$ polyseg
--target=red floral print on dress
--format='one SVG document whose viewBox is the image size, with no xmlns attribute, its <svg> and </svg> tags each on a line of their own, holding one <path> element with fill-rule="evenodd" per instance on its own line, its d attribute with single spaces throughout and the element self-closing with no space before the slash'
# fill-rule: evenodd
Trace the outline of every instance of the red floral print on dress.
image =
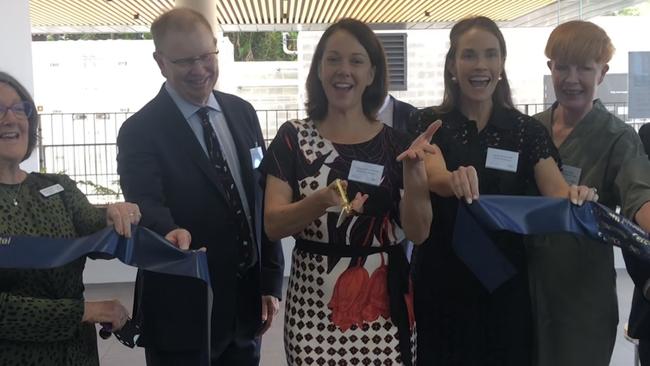
<svg viewBox="0 0 650 366">
<path fill-rule="evenodd" d="M 352 325 L 361 326 L 363 322 L 362 310 L 367 301 L 369 276 L 367 271 L 360 263 L 345 270 L 339 277 L 334 287 L 333 294 L 328 306 L 332 310 L 331 321 L 343 331 L 348 330 Z"/>
<path fill-rule="evenodd" d="M 373 273 L 369 281 L 367 301 L 362 312 L 363 322 L 372 322 L 378 319 L 381 314 L 387 320 L 390 316 L 389 295 L 387 285 L 387 275 L 388 269 L 384 261 L 384 254 L 380 253 L 382 263 Z"/>
</svg>

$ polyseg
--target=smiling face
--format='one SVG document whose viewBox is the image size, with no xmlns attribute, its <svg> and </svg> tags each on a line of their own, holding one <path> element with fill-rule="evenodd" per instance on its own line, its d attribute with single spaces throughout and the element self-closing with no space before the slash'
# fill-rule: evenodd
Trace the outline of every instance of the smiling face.
<svg viewBox="0 0 650 366">
<path fill-rule="evenodd" d="M 493 94 L 504 67 L 504 59 L 497 37 L 489 32 L 479 28 L 471 28 L 459 37 L 457 50 L 453 62 L 450 66 L 449 71 L 455 77 L 459 87 L 461 104 L 471 104 L 487 102 L 491 103 Z"/>
<path fill-rule="evenodd" d="M 547 63 L 551 73 L 556 99 L 562 107 L 573 112 L 580 114 L 584 113 L 590 110 L 596 95 L 597 87 L 601 84 L 608 69 L 608 64 L 599 63 L 593 60 L 589 60 L 579 65 L 559 62 L 555 60 L 552 60 Z"/>
<path fill-rule="evenodd" d="M 343 30 L 337 30 L 327 39 L 322 59 L 320 61 L 318 74 L 323 89 L 327 98 L 329 110 L 349 111 L 354 109 L 363 110 L 362 97 L 366 88 L 372 84 L 374 77 L 374 69 L 367 51 L 353 35 Z"/>
<path fill-rule="evenodd" d="M 21 162 L 26 155 L 28 144 L 28 119 L 24 116 L 17 116 L 13 111 L 8 110 L 5 115 L 0 121 L 0 160 L 13 165 Z M 5 107 L 11 107 L 22 102 L 21 98 L 13 87 L 0 81 L 0 106 Z"/>
<path fill-rule="evenodd" d="M 182 98 L 193 104 L 201 106 L 205 104 L 218 79 L 218 64 L 216 55 L 207 55 L 216 51 L 215 40 L 211 32 L 200 24 L 197 24 L 191 32 L 183 32 L 170 30 L 166 35 L 159 50 L 153 55 L 160 68 L 161 72 L 167 81 Z M 183 59 L 199 57 L 204 56 L 191 63 L 177 62 Z"/>
</svg>

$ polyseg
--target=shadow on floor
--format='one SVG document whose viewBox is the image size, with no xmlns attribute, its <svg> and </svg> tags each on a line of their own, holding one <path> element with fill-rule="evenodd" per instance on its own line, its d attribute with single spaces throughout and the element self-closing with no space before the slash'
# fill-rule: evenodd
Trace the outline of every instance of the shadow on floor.
<svg viewBox="0 0 650 366">
<path fill-rule="evenodd" d="M 617 282 L 619 306 L 619 324 L 616 344 L 610 366 L 633 366 L 634 358 L 634 350 L 632 344 L 625 340 L 622 333 L 622 327 L 627 321 L 632 296 L 633 284 L 626 271 L 619 269 Z M 112 337 L 107 340 L 98 339 L 100 366 L 144 366 L 144 352 L 141 348 L 130 349 L 120 344 L 116 339 Z M 263 338 L 261 366 L 277 366 L 286 365 L 283 342 L 283 329 L 284 307 L 281 303 L 281 308 L 271 328 Z M 119 299 L 128 309 L 132 308 L 133 283 L 116 283 L 110 284 L 86 285 L 86 296 L 87 300 Z"/>
</svg>

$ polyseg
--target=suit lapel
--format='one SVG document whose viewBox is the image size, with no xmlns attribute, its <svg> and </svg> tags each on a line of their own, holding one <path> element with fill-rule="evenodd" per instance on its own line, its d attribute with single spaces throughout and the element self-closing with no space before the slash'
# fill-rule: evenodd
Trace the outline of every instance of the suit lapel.
<svg viewBox="0 0 650 366">
<path fill-rule="evenodd" d="M 246 133 L 247 121 L 243 120 L 245 118 L 240 111 L 227 104 L 219 93 L 215 92 L 215 97 L 221 107 L 222 112 L 234 141 L 238 158 L 240 165 L 241 178 L 249 206 L 250 212 L 253 213 L 254 211 L 255 198 L 253 188 L 254 188 L 252 162 L 250 154 L 251 139 L 251 135 Z"/>
<path fill-rule="evenodd" d="M 404 126 L 403 126 L 405 122 L 403 114 L 404 114 L 401 103 L 394 99 L 394 97 L 390 96 L 391 100 L 393 104 L 393 128 L 396 130 L 404 130 Z"/>
<path fill-rule="evenodd" d="M 225 200 L 227 196 L 224 188 L 219 180 L 214 168 L 211 164 L 206 154 L 197 140 L 196 136 L 188 124 L 186 120 L 172 99 L 163 87 L 160 93 L 162 101 L 160 104 L 162 108 L 162 118 L 168 121 L 167 125 L 169 130 L 165 135 L 173 138 L 174 144 L 170 144 L 169 148 L 172 149 L 176 148 L 180 151 L 184 151 L 189 154 L 191 159 L 206 176 L 208 179 L 216 188 Z"/>
</svg>

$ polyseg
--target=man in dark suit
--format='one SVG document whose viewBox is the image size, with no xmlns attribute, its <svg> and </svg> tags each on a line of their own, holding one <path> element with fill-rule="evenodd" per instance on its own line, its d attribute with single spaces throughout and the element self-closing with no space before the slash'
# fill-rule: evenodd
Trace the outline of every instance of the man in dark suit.
<svg viewBox="0 0 650 366">
<path fill-rule="evenodd" d="M 650 365 L 650 263 L 647 262 L 627 252 L 623 252 L 627 270 L 635 285 L 633 295 L 632 303 L 628 323 L 628 336 L 639 340 L 639 354 L 641 365 L 646 366 Z M 645 153 L 650 155 L 650 124 L 644 124 L 639 131 L 639 136 L 644 146 Z M 640 223 L 645 230 L 650 230 L 650 225 Z M 626 168 L 640 165 L 631 162 Z"/>
<path fill-rule="evenodd" d="M 211 365 L 258 365 L 260 355 L 260 337 L 270 326 L 278 307 L 281 291 L 284 262 L 280 243 L 269 241 L 263 231 L 263 178 L 256 168 L 266 148 L 255 111 L 249 103 L 235 96 L 213 91 L 218 75 L 216 42 L 210 25 L 202 15 L 189 9 L 178 8 L 161 15 L 152 25 L 151 30 L 156 50 L 153 56 L 166 80 L 157 96 L 124 123 L 118 137 L 118 170 L 125 198 L 139 204 L 143 217 L 141 224 L 157 232 L 180 248 L 206 248 L 214 299 L 211 317 L 211 338 L 202 329 L 208 321 L 206 291 L 202 284 L 185 278 L 146 272 L 139 273 L 136 300 L 138 316 L 143 321 L 143 332 L 139 343 L 144 346 L 148 365 L 198 365 L 205 356 L 206 344 L 210 338 Z"/>
<path fill-rule="evenodd" d="M 395 98 L 391 95 L 387 94 L 384 102 L 377 113 L 377 119 L 386 125 L 406 133 L 406 125 L 411 113 L 417 109 L 409 103 L 403 102 Z M 401 244 L 403 247 L 408 260 L 410 261 L 413 253 L 413 243 L 405 239 Z"/>
<path fill-rule="evenodd" d="M 406 124 L 411 114 L 416 108 L 410 104 L 399 100 L 388 94 L 383 104 L 377 114 L 379 120 L 383 123 L 397 130 L 406 132 Z"/>
</svg>

